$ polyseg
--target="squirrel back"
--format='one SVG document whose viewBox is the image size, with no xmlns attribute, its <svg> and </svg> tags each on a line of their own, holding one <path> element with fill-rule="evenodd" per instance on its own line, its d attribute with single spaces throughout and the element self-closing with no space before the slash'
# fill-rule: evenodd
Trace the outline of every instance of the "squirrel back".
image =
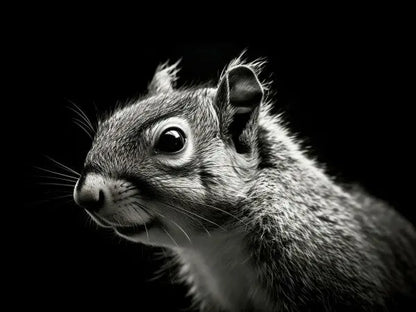
<svg viewBox="0 0 416 312">
<path fill-rule="evenodd" d="M 284 146 L 278 143 L 283 141 L 272 133 L 280 133 L 278 124 L 270 117 L 265 116 L 259 120 L 264 120 L 264 128 L 259 133 L 260 146 L 268 146 L 262 153 L 264 166 L 255 187 L 247 198 L 256 198 L 255 194 L 261 194 L 249 206 L 248 211 L 253 211 L 254 207 L 263 207 L 249 217 L 251 221 L 250 242 L 257 268 L 261 268 L 259 275 L 264 285 L 270 285 L 272 280 L 275 286 L 269 295 L 275 298 L 275 311 L 362 311 L 405 310 L 410 302 L 414 302 L 416 294 L 416 233 L 412 225 L 385 203 L 366 194 L 358 188 L 349 190 L 340 188 L 314 164 L 289 144 Z M 287 298 L 287 307 L 282 308 L 280 298 Z M 284 154 L 287 158 L 283 162 L 274 156 Z"/>
</svg>

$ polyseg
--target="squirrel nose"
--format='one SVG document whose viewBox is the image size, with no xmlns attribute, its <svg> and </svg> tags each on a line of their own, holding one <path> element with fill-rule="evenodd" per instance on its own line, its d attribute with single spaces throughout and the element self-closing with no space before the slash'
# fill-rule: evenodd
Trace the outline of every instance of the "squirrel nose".
<svg viewBox="0 0 416 312">
<path fill-rule="evenodd" d="M 103 184 L 99 176 L 93 175 L 87 175 L 81 177 L 78 181 L 74 189 L 74 195 L 73 195 L 75 203 L 90 212 L 97 212 L 104 206 L 105 200 L 105 193 L 103 190 Z"/>
<path fill-rule="evenodd" d="M 91 212 L 97 212 L 103 207 L 104 201 L 104 193 L 101 189 L 97 192 L 99 193 L 88 190 L 86 191 L 80 191 L 79 195 L 75 201 L 80 206 Z"/>
</svg>

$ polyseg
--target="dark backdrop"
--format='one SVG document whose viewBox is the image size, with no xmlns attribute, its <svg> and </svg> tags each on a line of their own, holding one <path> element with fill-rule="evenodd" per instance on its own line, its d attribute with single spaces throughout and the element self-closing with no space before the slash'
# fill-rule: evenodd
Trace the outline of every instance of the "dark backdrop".
<svg viewBox="0 0 416 312">
<path fill-rule="evenodd" d="M 62 31 L 46 36 L 30 36 L 26 49 L 22 79 L 30 92 L 17 94 L 18 103 L 14 104 L 22 117 L 22 135 L 18 134 L 13 143 L 19 152 L 12 156 L 22 164 L 25 190 L 18 200 L 24 202 L 25 213 L 22 234 L 14 245 L 20 266 L 13 269 L 16 290 L 26 295 L 16 300 L 16 304 L 28 302 L 34 307 L 91 307 L 114 305 L 145 311 L 158 308 L 170 311 L 179 311 L 189 306 L 189 299 L 185 299 L 185 287 L 170 284 L 169 270 L 157 281 L 149 281 L 161 265 L 160 250 L 124 242 L 87 221 L 86 214 L 69 199 L 51 199 L 71 192 L 71 188 L 40 185 L 42 172 L 33 166 L 54 170 L 59 169 L 43 155 L 48 155 L 79 171 L 91 141 L 72 121 L 74 115 L 67 107 L 70 100 L 78 104 L 92 119 L 96 108 L 101 111 L 144 93 L 157 65 L 167 60 L 175 61 L 182 57 L 179 83 L 216 81 L 223 67 L 246 48 L 248 58 L 266 57 L 269 61 L 262 78 L 272 78 L 277 111 L 283 113 L 290 129 L 302 139 L 311 156 L 316 158 L 342 183 L 358 183 L 371 193 L 394 205 L 401 213 L 415 223 L 413 192 L 407 178 L 412 176 L 413 158 L 410 154 L 414 140 L 411 107 L 414 103 L 409 75 L 409 67 L 413 57 L 410 50 L 411 43 L 406 25 L 387 19 L 375 19 L 370 16 L 359 18 L 352 16 L 339 21 L 334 19 L 297 25 L 296 21 L 279 30 L 272 29 L 265 35 L 229 37 L 225 40 L 175 40 L 168 34 L 161 40 L 148 40 L 142 37 L 139 29 L 128 36 L 115 36 L 105 32 Z"/>
</svg>

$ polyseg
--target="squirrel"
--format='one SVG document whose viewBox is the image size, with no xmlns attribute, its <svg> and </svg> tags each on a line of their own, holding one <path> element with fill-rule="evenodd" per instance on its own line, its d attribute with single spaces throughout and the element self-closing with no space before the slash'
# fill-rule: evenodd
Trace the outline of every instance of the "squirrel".
<svg viewBox="0 0 416 312">
<path fill-rule="evenodd" d="M 148 94 L 113 112 L 100 121 L 91 148 L 87 154 L 81 176 L 74 187 L 74 199 L 98 225 L 114 230 L 117 235 L 131 241 L 170 249 L 179 265 L 178 277 L 189 285 L 189 291 L 200 311 L 394 311 L 414 302 L 416 295 L 416 232 L 412 224 L 385 203 L 357 189 L 348 189 L 339 185 L 302 151 L 299 143 L 289 134 L 280 117 L 270 113 L 273 103 L 267 99 L 268 85 L 259 80 L 264 60 L 248 62 L 239 57 L 231 62 L 223 71 L 216 86 L 176 88 L 179 65 L 160 64 L 148 86 Z"/>
</svg>

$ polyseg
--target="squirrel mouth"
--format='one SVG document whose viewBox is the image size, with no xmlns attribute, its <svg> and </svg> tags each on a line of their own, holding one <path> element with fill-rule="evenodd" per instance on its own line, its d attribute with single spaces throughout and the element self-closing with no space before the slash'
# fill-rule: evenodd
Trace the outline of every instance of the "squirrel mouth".
<svg viewBox="0 0 416 312">
<path fill-rule="evenodd" d="M 120 234 L 126 236 L 131 236 L 140 234 L 144 232 L 157 225 L 158 222 L 157 219 L 151 219 L 151 220 L 143 224 L 139 224 L 130 226 L 118 226 L 114 227 L 115 231 Z"/>
</svg>

